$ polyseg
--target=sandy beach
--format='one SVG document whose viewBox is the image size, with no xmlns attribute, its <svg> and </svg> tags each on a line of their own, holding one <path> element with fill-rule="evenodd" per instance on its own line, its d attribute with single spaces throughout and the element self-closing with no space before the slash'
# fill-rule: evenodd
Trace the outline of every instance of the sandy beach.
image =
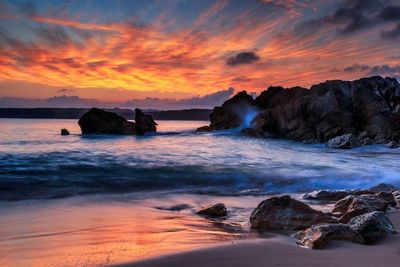
<svg viewBox="0 0 400 267">
<path fill-rule="evenodd" d="M 245 266 L 327 266 L 359 266 L 368 267 L 385 266 L 389 267 L 399 266 L 400 256 L 400 235 L 391 235 L 377 245 L 362 245 L 339 241 L 332 241 L 328 247 L 322 250 L 313 250 L 296 246 L 294 238 L 276 234 L 273 238 L 241 241 L 236 241 L 229 244 L 214 246 L 204 249 L 195 250 L 187 252 L 169 255 L 140 261 L 117 265 L 119 267 L 132 267 L 161 266 L 165 267 L 182 266 L 216 266 L 220 267 Z M 397 229 L 400 229 L 400 213 L 397 209 L 388 212 L 390 218 Z"/>
</svg>

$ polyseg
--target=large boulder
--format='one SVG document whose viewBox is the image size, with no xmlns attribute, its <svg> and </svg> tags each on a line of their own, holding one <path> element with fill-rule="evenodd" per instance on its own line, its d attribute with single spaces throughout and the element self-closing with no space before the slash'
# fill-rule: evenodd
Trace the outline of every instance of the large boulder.
<svg viewBox="0 0 400 267">
<path fill-rule="evenodd" d="M 303 199 L 309 200 L 330 201 L 338 201 L 344 198 L 349 195 L 359 195 L 368 194 L 372 194 L 374 193 L 368 190 L 317 190 L 303 195 Z"/>
<path fill-rule="evenodd" d="M 389 207 L 389 203 L 380 197 L 376 195 L 363 195 L 359 196 L 355 195 L 349 195 L 335 203 L 334 207 L 332 212 L 337 216 L 339 216 L 339 223 L 348 223 L 351 219 L 360 215 L 375 211 L 384 211 Z"/>
<path fill-rule="evenodd" d="M 202 215 L 214 217 L 222 217 L 227 215 L 227 211 L 226 206 L 222 203 L 216 203 L 218 204 L 210 205 L 211 206 L 201 208 L 198 212 L 197 210 L 197 214 Z"/>
<path fill-rule="evenodd" d="M 60 134 L 63 136 L 70 135 L 70 133 L 66 128 L 62 128 Z"/>
<path fill-rule="evenodd" d="M 320 249 L 324 247 L 332 240 L 341 240 L 353 242 L 358 243 L 363 243 L 364 241 L 363 237 L 358 233 L 345 224 L 330 224 L 325 223 L 314 225 L 307 229 L 303 231 L 299 232 L 295 235 L 298 240 L 298 244 L 314 249 Z"/>
<path fill-rule="evenodd" d="M 356 147 L 361 146 L 361 144 L 358 140 L 356 136 L 350 133 L 351 134 L 346 134 L 334 137 L 334 138 L 329 139 L 326 145 L 328 148 L 341 149 L 350 149 Z"/>
<path fill-rule="evenodd" d="M 248 125 L 251 121 L 251 119 L 257 115 L 257 110 L 255 106 L 255 102 L 252 96 L 247 94 L 246 90 L 238 93 L 230 99 L 225 102 L 219 107 L 215 107 L 209 117 L 211 122 L 210 126 L 212 129 L 219 130 L 237 128 L 244 124 L 248 119 Z"/>
<path fill-rule="evenodd" d="M 372 244 L 379 241 L 385 237 L 389 234 L 393 234 L 396 233 L 395 228 L 389 218 L 383 212 L 376 211 L 358 216 L 350 220 L 349 224 L 348 224 L 351 229 L 356 232 L 362 236 L 366 244 Z"/>
<path fill-rule="evenodd" d="M 330 215 L 316 210 L 304 203 L 294 199 L 289 196 L 283 196 L 281 197 L 272 197 L 261 202 L 252 213 L 250 218 L 251 226 L 252 228 L 260 230 L 301 230 L 318 223 L 338 222 Z"/>
<path fill-rule="evenodd" d="M 147 132 L 155 132 L 156 130 L 157 123 L 154 120 L 151 115 L 144 114 L 140 109 L 136 108 L 135 110 L 135 114 L 136 130 L 137 134 L 141 135 Z"/>
<path fill-rule="evenodd" d="M 81 117 L 78 122 L 79 125 L 83 134 L 110 134 L 133 135 L 139 135 L 149 131 L 156 131 L 156 124 L 150 115 L 144 114 L 141 110 L 137 109 L 135 111 L 135 115 L 136 123 L 129 121 L 115 113 L 95 108 L 92 108 Z"/>
<path fill-rule="evenodd" d="M 113 112 L 110 112 L 95 108 L 93 108 L 81 116 L 78 122 L 79 125 L 83 134 L 119 134 L 132 135 L 136 134 L 136 126 L 134 122 L 131 122 Z"/>
</svg>

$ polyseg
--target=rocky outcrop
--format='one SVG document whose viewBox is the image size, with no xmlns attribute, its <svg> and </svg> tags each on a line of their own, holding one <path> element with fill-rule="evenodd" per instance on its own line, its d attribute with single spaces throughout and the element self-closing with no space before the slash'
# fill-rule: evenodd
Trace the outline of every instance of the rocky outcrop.
<svg viewBox="0 0 400 267">
<path fill-rule="evenodd" d="M 95 108 L 93 108 L 81 116 L 78 122 L 79 125 L 83 134 L 110 134 L 133 135 L 138 135 L 143 134 L 148 131 L 156 131 L 156 124 L 150 115 L 146 115 L 137 108 L 135 118 L 137 119 L 136 123 L 129 121 L 113 112 L 110 112 Z"/>
<path fill-rule="evenodd" d="M 396 191 L 396 187 L 390 184 L 382 183 L 379 184 L 370 188 L 369 187 L 369 191 L 371 191 L 375 193 L 384 192 L 392 192 Z"/>
<path fill-rule="evenodd" d="M 303 199 L 311 200 L 330 201 L 337 201 L 342 199 L 349 195 L 359 195 L 368 194 L 372 194 L 374 193 L 368 190 L 339 190 L 335 191 L 331 190 L 318 190 L 303 195 Z"/>
<path fill-rule="evenodd" d="M 392 234 L 396 233 L 395 228 L 389 218 L 382 212 L 375 211 L 369 213 L 358 216 L 350 220 L 349 224 L 348 224 L 351 229 L 356 232 L 362 236 L 366 244 L 373 244 L 387 236 L 388 234 Z"/>
<path fill-rule="evenodd" d="M 240 127 L 247 120 L 252 119 L 248 125 L 262 133 L 261 136 L 272 136 L 310 142 L 314 140 L 318 142 L 326 142 L 332 138 L 346 134 L 353 134 L 352 138 L 357 136 L 360 143 L 366 144 L 379 143 L 384 144 L 390 141 L 399 141 L 400 135 L 400 86 L 395 78 L 383 78 L 379 76 L 375 76 L 352 81 L 328 81 L 313 86 L 309 89 L 298 87 L 289 88 L 277 87 L 270 87 L 255 99 L 243 91 L 228 100 L 220 107 L 215 107 L 210 116 L 210 128 L 214 130 L 236 128 Z M 353 139 L 352 144 L 356 143 Z"/>
<path fill-rule="evenodd" d="M 64 129 L 61 129 L 60 135 L 64 136 L 69 135 L 70 135 L 70 133 L 66 128 L 62 128 Z"/>
<path fill-rule="evenodd" d="M 346 135 L 341 135 L 328 140 L 326 147 L 330 148 L 339 149 L 349 149 L 361 146 L 361 144 L 358 140 L 356 136 L 352 134 L 344 134 Z"/>
<path fill-rule="evenodd" d="M 304 203 L 294 199 L 289 196 L 284 196 L 280 197 L 274 197 L 262 201 L 252 213 L 250 217 L 251 227 L 260 230 L 299 230 L 304 229 L 318 223 L 323 223 L 336 222 L 336 220 L 329 214 L 324 213 L 311 208 L 311 207 Z"/>
<path fill-rule="evenodd" d="M 136 108 L 135 111 L 136 132 L 136 133 L 140 135 L 141 135 L 147 132 L 156 132 L 156 128 L 157 124 L 154 120 L 151 115 L 147 115 L 142 112 L 141 110 Z"/>
<path fill-rule="evenodd" d="M 222 217 L 227 215 L 227 211 L 226 206 L 222 203 L 219 203 L 203 208 L 198 211 L 197 210 L 197 214 L 202 215 L 214 217 Z"/>
<path fill-rule="evenodd" d="M 319 249 L 323 248 L 332 240 L 341 240 L 353 242 L 358 243 L 364 243 L 364 239 L 360 234 L 350 228 L 348 225 L 339 223 L 340 224 L 316 224 L 305 230 L 297 233 L 295 236 L 298 240 L 298 244 L 314 249 Z"/>
</svg>

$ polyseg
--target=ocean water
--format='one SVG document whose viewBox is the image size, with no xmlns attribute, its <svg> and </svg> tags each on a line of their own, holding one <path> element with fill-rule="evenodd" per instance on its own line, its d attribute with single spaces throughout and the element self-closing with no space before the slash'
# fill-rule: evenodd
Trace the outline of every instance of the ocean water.
<svg viewBox="0 0 400 267">
<path fill-rule="evenodd" d="M 0 119 L 0 266 L 99 266 L 163 255 L 168 253 L 203 247 L 222 242 L 233 242 L 245 238 L 260 238 L 259 234 L 250 230 L 249 216 L 258 203 L 272 194 L 289 194 L 300 199 L 302 193 L 317 189 L 365 188 L 384 182 L 400 185 L 399 149 L 389 149 L 382 146 L 368 146 L 350 150 L 332 150 L 320 145 L 306 145 L 288 140 L 259 139 L 243 136 L 236 130 L 208 133 L 194 133 L 194 129 L 208 123 L 188 121 L 160 121 L 158 134 L 143 136 L 82 136 L 76 120 L 46 120 Z M 218 202 L 224 202 L 228 209 L 228 216 L 222 219 L 211 219 L 194 214 L 200 207 Z M 68 136 L 59 136 L 60 128 L 67 128 L 72 133 Z M 331 207 L 309 202 L 313 207 L 328 211 Z M 169 208 L 181 204 L 182 210 Z"/>
<path fill-rule="evenodd" d="M 400 185 L 400 165 L 398 161 L 400 154 L 400 149 L 391 150 L 381 146 L 368 146 L 350 150 L 330 150 L 321 145 L 306 145 L 288 140 L 259 139 L 243 136 L 234 130 L 214 133 L 194 133 L 195 128 L 208 122 L 178 121 L 159 121 L 159 134 L 144 136 L 110 136 L 102 135 L 82 136 L 76 120 L 46 120 L 0 119 L 0 200 L 14 200 L 50 198 L 97 194 L 139 193 L 144 196 L 146 192 L 161 191 L 221 195 L 263 194 L 267 193 L 304 192 L 316 189 L 365 188 L 381 182 L 387 182 Z M 68 136 L 59 136 L 62 127 L 68 128 L 72 134 Z"/>
</svg>

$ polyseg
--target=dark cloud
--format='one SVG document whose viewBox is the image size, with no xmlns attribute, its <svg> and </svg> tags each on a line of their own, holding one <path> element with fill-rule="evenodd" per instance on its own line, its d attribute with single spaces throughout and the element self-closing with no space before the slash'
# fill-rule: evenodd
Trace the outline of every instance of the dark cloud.
<svg viewBox="0 0 400 267">
<path fill-rule="evenodd" d="M 373 66 L 356 64 L 347 67 L 340 71 L 347 72 L 362 72 L 366 74 L 364 75 L 380 75 L 393 76 L 397 78 L 400 78 L 400 65 L 385 65 L 387 64 L 381 65 L 377 65 Z"/>
<path fill-rule="evenodd" d="M 245 76 L 238 76 L 232 79 L 233 82 L 247 82 L 251 81 L 251 78 L 249 78 Z"/>
<path fill-rule="evenodd" d="M 56 93 L 64 93 L 62 94 L 74 92 L 74 90 L 73 89 L 69 89 L 63 88 L 64 89 L 57 90 Z"/>
<path fill-rule="evenodd" d="M 259 56 L 254 52 L 243 52 L 236 54 L 237 55 L 231 57 L 226 60 L 226 65 L 231 66 L 235 66 L 243 64 L 250 64 L 254 62 L 259 60 Z"/>
<path fill-rule="evenodd" d="M 399 38 L 400 38 L 400 22 L 395 28 L 391 30 L 383 31 L 381 32 L 381 36 L 386 39 L 393 40 Z"/>
<path fill-rule="evenodd" d="M 45 27 L 41 28 L 33 29 L 34 33 L 39 37 L 45 40 L 49 45 L 57 47 L 67 46 L 70 42 L 70 37 L 66 31 L 63 28 L 59 27 L 43 28 Z"/>
<path fill-rule="evenodd" d="M 318 29 L 330 26 L 335 26 L 339 34 L 352 34 L 384 23 L 388 23 L 398 21 L 400 22 L 400 6 L 391 5 L 392 0 L 347 0 L 340 3 L 333 12 L 325 16 L 315 19 L 299 23 L 295 28 L 295 34 L 305 34 L 316 33 Z"/>
</svg>

